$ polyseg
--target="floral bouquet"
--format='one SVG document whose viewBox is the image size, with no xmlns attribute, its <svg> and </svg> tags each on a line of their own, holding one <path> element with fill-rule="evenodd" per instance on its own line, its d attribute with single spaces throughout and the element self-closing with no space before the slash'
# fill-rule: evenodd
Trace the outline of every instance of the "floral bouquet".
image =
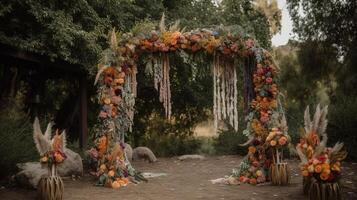
<svg viewBox="0 0 357 200">
<path fill-rule="evenodd" d="M 337 182 L 341 175 L 341 161 L 346 157 L 347 153 L 344 151 L 342 151 L 343 144 L 342 143 L 338 143 L 333 147 L 335 148 L 325 148 L 324 151 L 308 160 L 309 161 L 301 166 L 302 174 L 305 177 L 314 177 L 316 180 L 326 182 Z"/>
</svg>

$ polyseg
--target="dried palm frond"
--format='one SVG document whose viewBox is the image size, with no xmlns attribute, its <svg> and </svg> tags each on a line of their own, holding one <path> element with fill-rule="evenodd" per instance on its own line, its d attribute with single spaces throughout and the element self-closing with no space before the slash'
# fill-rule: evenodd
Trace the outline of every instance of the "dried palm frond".
<svg viewBox="0 0 357 200">
<path fill-rule="evenodd" d="M 102 67 L 98 70 L 98 71 L 95 78 L 94 85 L 96 85 L 99 79 L 101 74 L 110 66 L 106 65 Z"/>
<path fill-rule="evenodd" d="M 287 121 L 285 115 L 286 114 L 283 114 L 279 123 L 279 126 L 283 133 L 286 134 L 287 134 L 288 130 Z"/>
<path fill-rule="evenodd" d="M 52 131 L 53 123 L 51 122 L 49 122 L 47 126 L 47 128 L 44 135 L 47 140 L 50 140 L 52 136 Z"/>
<path fill-rule="evenodd" d="M 312 126 L 311 131 L 315 131 L 314 132 L 318 129 L 319 125 L 322 112 L 321 111 L 320 105 L 319 103 L 316 107 L 312 123 Z"/>
<path fill-rule="evenodd" d="M 305 164 L 308 163 L 308 160 L 306 156 L 301 150 L 300 148 L 296 148 L 296 152 L 298 155 L 301 161 L 301 164 Z"/>
<path fill-rule="evenodd" d="M 307 106 L 304 113 L 304 119 L 305 133 L 309 133 L 311 131 L 312 125 L 311 119 L 310 117 L 310 113 L 309 106 Z"/>
<path fill-rule="evenodd" d="M 315 157 L 321 154 L 325 151 L 326 147 L 326 144 L 321 142 L 315 149 L 313 156 L 314 157 Z"/>
<path fill-rule="evenodd" d="M 34 141 L 36 145 L 36 147 L 38 151 L 41 155 L 45 153 L 51 149 L 51 144 L 49 139 L 47 139 L 45 135 L 44 136 L 41 130 L 38 118 L 36 116 L 33 126 L 34 130 L 34 134 L 33 135 Z"/>
<path fill-rule="evenodd" d="M 343 143 L 338 143 L 340 142 L 336 143 L 332 149 L 329 154 L 330 161 L 331 163 L 344 160 L 347 156 L 347 152 L 344 150 L 342 150 L 342 149 L 344 145 Z"/>
<path fill-rule="evenodd" d="M 174 24 L 169 27 L 169 31 L 174 32 L 175 31 L 179 31 L 179 27 L 180 21 L 178 20 L 176 20 Z"/>
<path fill-rule="evenodd" d="M 114 51 L 116 51 L 118 47 L 118 45 L 116 33 L 115 28 L 113 28 L 112 32 L 111 30 L 110 39 L 110 48 Z"/>
<path fill-rule="evenodd" d="M 166 31 L 165 18 L 165 13 L 163 13 L 159 24 L 159 29 L 161 33 L 165 32 Z"/>
<path fill-rule="evenodd" d="M 244 143 L 239 145 L 242 146 L 246 146 L 252 143 L 255 138 L 253 135 L 249 135 L 248 138 L 248 140 Z"/>
<path fill-rule="evenodd" d="M 64 130 L 61 134 L 62 144 L 62 148 L 61 146 L 62 150 L 63 151 L 64 151 L 66 147 L 67 143 L 66 135 L 66 131 Z"/>
<path fill-rule="evenodd" d="M 320 104 L 319 103 L 316 107 L 316 108 L 312 121 L 311 120 L 309 108 L 309 106 L 305 109 L 304 118 L 305 133 L 308 134 L 313 132 L 314 133 L 318 134 L 319 136 L 323 136 L 325 133 L 327 126 L 328 122 L 327 117 L 328 110 L 328 106 L 321 108 Z"/>
<path fill-rule="evenodd" d="M 328 106 L 326 106 L 322 109 L 321 113 L 320 120 L 318 127 L 317 126 L 316 132 L 320 135 L 321 135 L 325 134 L 328 122 L 327 117 L 328 110 Z"/>
</svg>

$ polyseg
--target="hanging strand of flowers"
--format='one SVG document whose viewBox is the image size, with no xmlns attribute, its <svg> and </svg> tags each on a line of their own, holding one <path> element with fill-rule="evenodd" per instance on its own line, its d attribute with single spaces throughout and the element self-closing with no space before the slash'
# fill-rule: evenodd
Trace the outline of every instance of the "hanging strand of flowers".
<svg viewBox="0 0 357 200">
<path fill-rule="evenodd" d="M 237 81 L 236 68 L 233 61 L 220 58 L 220 55 L 214 55 L 213 68 L 213 79 L 214 85 L 213 89 L 214 97 L 214 103 L 213 108 L 215 129 L 218 130 L 218 123 L 220 120 L 227 119 L 230 125 L 237 131 L 238 129 L 238 120 L 237 99 L 238 92 L 237 85 Z"/>
</svg>

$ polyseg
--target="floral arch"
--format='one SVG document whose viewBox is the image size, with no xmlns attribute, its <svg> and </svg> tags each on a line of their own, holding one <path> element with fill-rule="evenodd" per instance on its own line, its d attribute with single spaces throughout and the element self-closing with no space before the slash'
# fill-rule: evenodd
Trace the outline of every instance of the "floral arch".
<svg viewBox="0 0 357 200">
<path fill-rule="evenodd" d="M 169 119 L 171 115 L 170 68 L 169 53 L 181 50 L 190 53 L 205 52 L 212 55 L 212 65 L 214 88 L 214 119 L 216 129 L 218 120 L 225 119 L 238 131 L 237 93 L 237 78 L 235 60 L 240 60 L 244 69 L 244 99 L 246 107 L 247 128 L 242 133 L 249 138 L 245 145 L 249 145 L 249 153 L 236 171 L 232 174 L 238 177 L 255 177 L 258 182 L 265 182 L 271 161 L 279 160 L 279 155 L 275 158 L 274 150 L 285 145 L 288 139 L 286 123 L 281 104 L 278 99 L 279 92 L 277 82 L 278 70 L 274 63 L 270 54 L 265 50 L 257 46 L 251 38 L 225 32 L 218 28 L 210 30 L 203 29 L 187 32 L 180 32 L 175 25 L 166 30 L 162 19 L 159 30 L 148 31 L 134 34 L 125 34 L 118 37 L 113 29 L 110 38 L 110 48 L 103 52 L 103 57 L 98 65 L 98 73 L 95 81 L 98 85 L 98 98 L 101 108 L 95 141 L 95 146 L 92 150 L 92 156 L 96 164 L 96 174 L 99 178 L 98 185 L 104 185 L 115 188 L 127 184 L 129 176 L 131 181 L 139 181 L 143 178 L 131 165 L 125 154 L 124 136 L 131 128 L 133 121 L 137 82 L 136 78 L 137 70 L 136 61 L 144 54 L 152 54 L 151 58 L 147 65 L 154 76 L 154 86 L 159 93 L 160 99 L 165 109 L 166 115 Z M 254 172 L 249 168 L 254 167 Z"/>
</svg>

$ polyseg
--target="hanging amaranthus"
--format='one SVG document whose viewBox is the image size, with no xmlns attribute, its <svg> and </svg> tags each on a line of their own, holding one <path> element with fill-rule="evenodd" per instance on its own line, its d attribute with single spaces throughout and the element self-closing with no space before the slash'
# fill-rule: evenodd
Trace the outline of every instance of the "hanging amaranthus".
<svg viewBox="0 0 357 200">
<path fill-rule="evenodd" d="M 170 79 L 169 74 L 170 70 L 169 57 L 167 53 L 163 53 L 160 57 L 157 57 L 153 59 L 153 63 L 154 69 L 153 67 L 154 77 L 154 86 L 157 91 L 159 91 L 159 99 L 161 103 L 162 101 L 165 110 L 165 114 L 168 119 L 170 118 L 171 114 L 171 98 Z"/>
<path fill-rule="evenodd" d="M 237 131 L 238 129 L 238 121 L 237 98 L 237 80 L 236 69 L 233 61 L 224 59 L 218 55 L 215 54 L 213 64 L 214 100 L 214 105 L 213 109 L 214 117 L 214 125 L 217 132 L 218 124 L 219 120 L 227 119 L 232 127 Z"/>
</svg>

